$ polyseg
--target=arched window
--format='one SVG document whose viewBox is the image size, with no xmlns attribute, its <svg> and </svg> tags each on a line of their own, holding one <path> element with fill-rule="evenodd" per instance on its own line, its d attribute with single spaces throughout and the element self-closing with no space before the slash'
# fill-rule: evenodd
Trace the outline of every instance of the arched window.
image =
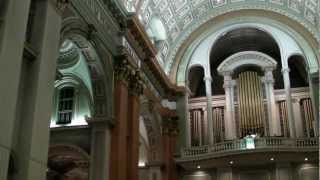
<svg viewBox="0 0 320 180">
<path fill-rule="evenodd" d="M 74 88 L 72 87 L 64 87 L 66 88 L 62 88 L 59 92 L 59 98 L 58 109 L 58 113 L 57 124 L 66 124 L 71 123 L 71 122 L 73 115 L 74 97 Z"/>
</svg>

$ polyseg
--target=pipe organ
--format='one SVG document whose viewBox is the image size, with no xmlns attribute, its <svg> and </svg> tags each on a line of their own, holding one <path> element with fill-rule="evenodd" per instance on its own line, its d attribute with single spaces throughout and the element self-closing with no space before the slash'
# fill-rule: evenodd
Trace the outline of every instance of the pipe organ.
<svg viewBox="0 0 320 180">
<path fill-rule="evenodd" d="M 240 73 L 237 82 L 237 100 L 235 103 L 235 113 L 238 116 L 235 121 L 238 138 L 241 138 L 250 133 L 258 133 L 262 136 L 269 136 L 264 132 L 268 129 L 269 123 L 267 123 L 267 110 L 263 94 L 263 86 L 260 77 L 255 73 L 251 72 L 249 73 Z M 189 118 L 190 140 L 192 146 L 200 146 L 208 144 L 208 123 L 207 104 L 206 106 L 207 98 L 193 98 L 189 100 Z M 292 97 L 299 98 L 299 105 L 301 113 L 301 118 L 303 126 L 304 136 L 309 137 L 314 137 L 315 120 L 314 117 L 312 104 L 309 93 L 308 88 L 297 88 L 292 90 Z M 227 133 L 225 129 L 225 98 L 221 94 L 216 96 L 212 96 L 212 115 L 214 143 L 218 143 L 225 140 L 225 133 Z M 284 137 L 290 137 L 289 119 L 287 109 L 287 104 L 285 100 L 284 90 L 275 90 L 275 100 L 276 108 L 275 106 L 276 119 L 279 127 L 280 135 Z"/>
<path fill-rule="evenodd" d="M 281 129 L 281 135 L 285 137 L 290 137 L 289 125 L 288 118 L 287 105 L 286 101 L 280 101 L 276 104 L 278 105 L 279 113 L 280 116 L 279 117 Z"/>
<path fill-rule="evenodd" d="M 224 116 L 223 111 L 224 111 L 223 107 L 214 107 L 212 112 L 213 114 L 212 118 L 213 116 L 214 128 L 214 133 L 215 139 L 214 137 L 215 142 L 219 142 L 223 141 L 224 137 Z"/>
<path fill-rule="evenodd" d="M 314 119 L 312 105 L 311 100 L 310 98 L 306 98 L 301 100 L 301 104 L 302 118 L 304 122 L 304 132 L 306 136 L 310 137 L 314 137 Z"/>
<path fill-rule="evenodd" d="M 240 129 L 240 138 L 250 134 L 255 134 L 264 135 L 265 129 L 264 101 L 262 87 L 261 82 L 261 78 L 259 77 L 257 72 L 250 71 L 240 72 L 237 82 L 238 106 L 239 121 L 238 125 Z"/>
<path fill-rule="evenodd" d="M 203 111 L 200 109 L 196 109 L 191 111 L 189 117 L 190 117 L 191 133 L 191 145 L 194 146 L 199 146 L 203 145 L 204 137 L 204 120 Z"/>
</svg>

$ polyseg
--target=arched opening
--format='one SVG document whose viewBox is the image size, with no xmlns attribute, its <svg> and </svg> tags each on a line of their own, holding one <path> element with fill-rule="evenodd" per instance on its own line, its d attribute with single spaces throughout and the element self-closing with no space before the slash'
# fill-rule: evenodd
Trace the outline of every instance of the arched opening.
<svg viewBox="0 0 320 180">
<path fill-rule="evenodd" d="M 191 97 L 197 97 L 206 96 L 205 84 L 204 79 L 204 70 L 202 67 L 198 66 L 194 66 L 189 69 L 188 78 L 188 86 L 192 94 L 191 93 Z"/>
<path fill-rule="evenodd" d="M 304 58 L 302 56 L 298 55 L 292 55 L 288 60 L 288 65 L 290 70 L 289 74 L 290 80 L 290 84 L 291 88 L 304 87 L 308 87 L 309 83 L 308 80 L 308 76 Z"/>
<path fill-rule="evenodd" d="M 87 125 L 86 117 L 91 117 L 93 107 L 92 103 L 92 99 L 93 95 L 91 77 L 87 62 L 89 57 L 84 52 L 81 48 L 70 39 L 66 39 L 62 44 L 60 48 L 59 55 L 57 62 L 57 74 L 55 84 L 55 89 L 53 103 L 52 115 L 50 127 L 71 126 Z"/>
<path fill-rule="evenodd" d="M 304 57 L 300 55 L 292 55 L 288 60 L 288 66 L 290 70 L 289 74 L 290 80 L 290 87 L 295 89 L 291 90 L 304 91 L 308 92 L 310 87 L 309 86 L 309 80 L 306 66 Z M 297 121 L 301 119 L 302 124 L 303 134 L 304 136 L 313 137 L 315 136 L 315 119 L 313 111 L 313 107 L 312 103 L 311 96 L 302 96 L 300 97 L 295 99 L 295 100 L 298 105 L 300 110 L 299 117 L 296 117 Z"/>
<path fill-rule="evenodd" d="M 259 29 L 255 28 L 247 28 L 243 28 L 235 29 L 224 34 L 217 40 L 211 50 L 210 57 L 210 65 L 212 80 L 212 95 L 217 95 L 225 93 L 223 86 L 223 77 L 218 74 L 217 68 L 225 59 L 233 54 L 244 51 L 254 51 L 261 52 L 268 55 L 277 61 L 277 67 L 273 72 L 275 79 L 275 89 L 283 89 L 283 83 L 281 71 L 282 68 L 281 63 L 280 49 L 277 43 L 272 36 L 265 32 Z"/>
</svg>

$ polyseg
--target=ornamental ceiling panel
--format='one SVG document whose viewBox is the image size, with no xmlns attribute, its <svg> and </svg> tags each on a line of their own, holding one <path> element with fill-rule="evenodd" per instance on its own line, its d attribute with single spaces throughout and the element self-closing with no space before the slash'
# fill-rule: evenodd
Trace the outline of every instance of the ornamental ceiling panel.
<svg viewBox="0 0 320 180">
<path fill-rule="evenodd" d="M 263 9 L 281 14 L 293 19 L 302 25 L 320 42 L 320 17 L 319 13 L 320 5 L 320 0 L 141 0 L 140 6 L 137 10 L 143 25 L 147 28 L 150 20 L 154 17 L 160 18 L 165 27 L 168 37 L 162 45 L 158 46 L 160 54 L 163 58 L 164 63 L 163 66 L 167 74 L 171 68 L 172 61 L 174 58 L 179 48 L 192 32 L 212 18 L 220 14 L 243 9 Z"/>
</svg>

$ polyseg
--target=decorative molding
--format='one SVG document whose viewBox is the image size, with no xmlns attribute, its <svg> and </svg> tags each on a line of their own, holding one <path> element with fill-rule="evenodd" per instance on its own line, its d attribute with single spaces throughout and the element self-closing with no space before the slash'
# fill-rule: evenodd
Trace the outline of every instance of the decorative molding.
<svg viewBox="0 0 320 180">
<path fill-rule="evenodd" d="M 259 0 L 246 0 L 239 2 L 232 2 L 224 1 L 217 6 L 213 6 L 205 0 L 198 6 L 192 7 L 191 11 L 195 14 L 201 14 L 196 17 L 192 19 L 192 23 L 178 32 L 178 34 L 175 39 L 169 39 L 165 42 L 170 46 L 163 49 L 160 49 L 160 53 L 164 55 L 164 59 L 166 59 L 165 68 L 166 72 L 170 71 L 175 56 L 180 48 L 184 42 L 190 35 L 193 32 L 202 25 L 206 23 L 211 19 L 223 14 L 235 11 L 242 10 L 250 9 L 263 10 L 274 12 L 285 16 L 295 21 L 305 27 L 313 36 L 316 39 L 320 42 L 319 28 L 317 26 L 316 17 L 320 18 L 318 14 L 314 11 L 316 8 L 316 4 L 310 2 L 313 0 L 306 0 L 305 3 L 300 3 L 299 7 L 293 4 L 297 4 L 297 0 L 291 0 L 285 0 L 280 3 L 276 3 L 279 1 L 269 2 L 263 2 Z M 179 19 L 176 24 L 184 24 L 179 21 L 183 21 L 185 19 Z M 153 11 L 157 12 L 157 10 L 152 7 Z M 305 13 L 297 13 L 297 11 L 303 12 Z M 179 17 L 177 14 L 173 17 Z M 289 1 L 291 2 L 288 6 Z M 297 7 L 299 9 L 294 9 Z"/>
<path fill-rule="evenodd" d="M 238 68 L 245 65 L 254 65 L 259 67 L 263 70 L 268 69 L 275 69 L 277 65 L 277 62 L 271 57 L 263 53 L 255 51 L 243 51 L 232 55 L 222 62 L 217 69 L 219 73 L 223 75 L 227 73 L 233 72 Z"/>
<path fill-rule="evenodd" d="M 129 93 L 130 93 L 137 96 L 142 95 L 143 93 L 144 88 L 145 84 L 141 76 L 141 73 L 138 71 L 136 71 L 132 73 L 129 78 Z"/>
</svg>

